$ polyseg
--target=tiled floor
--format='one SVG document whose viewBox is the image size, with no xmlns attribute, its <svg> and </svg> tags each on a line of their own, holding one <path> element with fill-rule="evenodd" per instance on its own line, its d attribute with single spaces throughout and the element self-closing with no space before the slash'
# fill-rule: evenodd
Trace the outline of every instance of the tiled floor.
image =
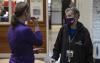
<svg viewBox="0 0 100 63">
<path fill-rule="evenodd" d="M 49 37 L 48 35 L 49 40 L 48 43 L 49 45 L 48 44 L 49 50 L 49 56 L 53 56 L 52 55 L 54 44 L 55 42 L 59 31 L 61 27 L 61 25 L 53 25 L 52 28 L 52 30 L 49 30 Z M 58 63 L 59 63 L 59 61 L 55 62 Z"/>
<path fill-rule="evenodd" d="M 0 59 L 0 63 L 9 63 L 9 59 Z M 39 60 L 35 60 L 35 63 L 46 63 L 43 61 Z"/>
<path fill-rule="evenodd" d="M 48 44 L 49 49 L 49 53 L 52 54 L 52 52 L 54 45 L 55 42 L 58 34 L 58 32 L 61 26 L 59 25 L 53 25 L 52 28 L 52 30 L 49 30 L 48 39 L 49 37 L 48 42 L 49 46 Z"/>
<path fill-rule="evenodd" d="M 55 43 L 58 32 L 61 26 L 62 25 L 53 25 L 52 28 L 52 30 L 49 30 L 48 34 L 49 32 L 48 37 L 49 38 L 48 42 L 49 46 L 48 44 L 49 49 L 49 53 L 50 57 L 52 54 L 52 50 L 54 46 L 54 42 Z M 0 59 L 0 63 L 9 63 L 9 59 Z M 46 63 L 44 61 L 38 60 L 36 59 L 35 63 Z M 58 63 L 58 62 L 57 61 L 57 63 Z"/>
</svg>

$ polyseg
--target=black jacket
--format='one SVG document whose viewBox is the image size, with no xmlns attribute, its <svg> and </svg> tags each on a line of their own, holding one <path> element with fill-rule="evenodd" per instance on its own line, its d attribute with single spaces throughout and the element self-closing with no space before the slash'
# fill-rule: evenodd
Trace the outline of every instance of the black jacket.
<svg viewBox="0 0 100 63">
<path fill-rule="evenodd" d="M 61 53 L 60 63 L 69 63 L 66 61 L 68 61 L 68 59 L 66 55 L 66 50 L 70 49 L 69 48 L 74 51 L 73 58 L 71 58 L 71 62 L 70 63 L 93 63 L 93 47 L 89 32 L 88 31 L 79 21 L 77 24 L 77 30 L 76 31 L 78 32 L 76 32 L 72 41 L 72 42 L 69 43 L 69 36 L 68 29 L 67 25 L 62 26 L 58 34 L 54 47 L 53 51 L 53 55 L 52 58 L 56 60 L 58 60 L 58 59 Z"/>
</svg>

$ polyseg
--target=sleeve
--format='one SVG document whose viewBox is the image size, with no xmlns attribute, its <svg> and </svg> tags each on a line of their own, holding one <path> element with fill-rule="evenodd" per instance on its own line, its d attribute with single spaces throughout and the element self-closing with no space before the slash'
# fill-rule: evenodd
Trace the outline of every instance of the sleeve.
<svg viewBox="0 0 100 63">
<path fill-rule="evenodd" d="M 85 59 L 86 57 L 86 63 L 94 63 L 93 54 L 93 47 L 92 43 L 89 32 L 88 33 L 88 29 L 86 32 L 85 41 L 85 48 L 86 52 L 85 50 L 86 54 L 85 52 L 86 56 Z"/>
<path fill-rule="evenodd" d="M 34 31 L 35 41 L 35 45 L 40 46 L 42 45 L 42 33 L 40 31 L 36 31 L 35 33 Z"/>
<path fill-rule="evenodd" d="M 61 28 L 58 34 L 56 41 L 54 45 L 53 54 L 52 58 L 56 60 L 58 60 L 59 56 L 59 55 L 61 52 L 61 46 L 62 42 L 61 44 L 62 40 L 62 28 Z"/>
<path fill-rule="evenodd" d="M 35 44 L 37 46 L 41 46 L 42 44 L 42 33 L 40 31 L 33 33 L 31 29 L 29 28 L 28 28 L 24 30 L 23 33 L 23 39 L 27 42 L 28 42 L 33 45 Z"/>
</svg>

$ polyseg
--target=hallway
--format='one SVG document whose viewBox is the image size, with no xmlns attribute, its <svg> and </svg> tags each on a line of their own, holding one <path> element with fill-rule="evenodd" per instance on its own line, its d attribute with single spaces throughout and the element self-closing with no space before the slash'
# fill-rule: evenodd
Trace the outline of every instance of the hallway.
<svg viewBox="0 0 100 63">
<path fill-rule="evenodd" d="M 0 59 L 0 63 L 9 63 L 9 59 Z M 35 63 L 46 63 L 40 60 L 35 60 Z"/>
<path fill-rule="evenodd" d="M 48 44 L 49 50 L 49 55 L 52 56 L 52 50 L 54 46 L 55 41 L 59 30 L 61 26 L 62 25 L 52 25 L 52 30 L 49 30 L 48 35 L 48 40 L 49 38 L 48 42 L 49 46 Z M 9 63 L 9 59 L 5 58 L 6 59 L 0 59 L 0 63 Z M 36 63 L 44 63 L 46 62 L 40 59 L 36 59 L 35 62 Z M 42 59 L 44 59 L 43 57 Z M 57 61 L 56 63 L 58 63 Z"/>
</svg>

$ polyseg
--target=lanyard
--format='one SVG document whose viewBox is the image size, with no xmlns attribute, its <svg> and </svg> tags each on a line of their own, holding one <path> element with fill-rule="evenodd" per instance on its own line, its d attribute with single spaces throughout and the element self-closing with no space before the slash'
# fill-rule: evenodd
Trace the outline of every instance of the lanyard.
<svg viewBox="0 0 100 63">
<path fill-rule="evenodd" d="M 68 39 L 68 43 L 69 41 L 68 45 L 69 47 L 67 51 L 66 52 L 66 56 L 68 57 L 68 61 L 66 61 L 70 63 L 71 61 L 72 56 L 73 58 L 74 51 L 70 49 L 70 43 L 73 42 L 74 38 L 75 39 L 77 33 L 73 36 L 72 40 L 69 34 Z"/>
</svg>

